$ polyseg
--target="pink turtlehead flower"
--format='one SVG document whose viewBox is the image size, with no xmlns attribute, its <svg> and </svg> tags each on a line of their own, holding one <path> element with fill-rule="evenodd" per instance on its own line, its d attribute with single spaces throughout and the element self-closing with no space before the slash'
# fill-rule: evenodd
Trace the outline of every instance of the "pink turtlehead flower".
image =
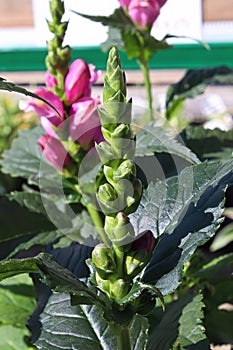
<svg viewBox="0 0 233 350">
<path fill-rule="evenodd" d="M 62 144 L 59 140 L 48 135 L 42 135 L 37 141 L 44 156 L 49 162 L 55 166 L 58 170 L 63 171 L 64 167 L 69 163 L 70 157 Z"/>
<path fill-rule="evenodd" d="M 126 9 L 129 5 L 131 1 L 132 0 L 119 0 L 120 4 L 122 7 L 126 7 Z"/>
<path fill-rule="evenodd" d="M 99 72 L 96 72 L 93 65 L 88 65 L 84 60 L 80 59 L 76 59 L 70 66 L 67 74 L 65 80 L 65 92 L 67 99 L 67 101 L 70 105 L 78 100 L 83 97 L 90 96 L 92 84 L 96 81 L 99 75 Z"/>
<path fill-rule="evenodd" d="M 53 87 L 58 85 L 57 80 L 51 73 L 47 70 L 45 74 L 45 82 L 47 87 L 49 88 L 53 88 Z"/>
<path fill-rule="evenodd" d="M 134 22 L 140 27 L 142 28 L 146 27 L 151 24 L 156 20 L 160 13 L 160 6 L 157 0 L 132 0 L 129 5 L 128 7 L 128 11 L 129 15 Z"/>
<path fill-rule="evenodd" d="M 157 0 L 160 6 L 161 7 L 168 1 L 166 0 Z"/>
<path fill-rule="evenodd" d="M 69 134 L 73 139 L 74 141 L 79 143 L 83 149 L 88 149 L 94 146 L 94 143 L 97 142 L 98 143 L 103 141 L 103 137 L 101 131 L 101 127 L 99 117 L 96 108 L 97 105 L 101 103 L 99 99 L 94 99 L 90 97 L 83 97 L 76 102 L 72 104 L 70 111 L 69 124 L 70 122 Z"/>
<path fill-rule="evenodd" d="M 49 105 L 42 101 L 33 98 L 28 101 L 24 100 L 19 102 L 19 108 L 27 112 L 33 112 L 41 117 L 41 124 L 44 129 L 47 133 L 49 135 L 57 138 L 54 128 L 55 130 L 64 120 L 64 108 L 62 103 L 60 99 L 52 92 L 48 90 L 43 88 L 38 88 L 34 93 L 40 97 L 41 97 L 47 101 L 56 108 L 56 110 L 60 113 L 61 117 L 57 114 L 55 110 L 50 107 Z"/>
<path fill-rule="evenodd" d="M 152 232 L 148 230 L 148 231 L 143 232 L 133 243 L 132 246 L 132 250 L 138 251 L 139 250 L 143 250 L 150 256 L 155 246 L 155 240 L 154 236 Z"/>
</svg>

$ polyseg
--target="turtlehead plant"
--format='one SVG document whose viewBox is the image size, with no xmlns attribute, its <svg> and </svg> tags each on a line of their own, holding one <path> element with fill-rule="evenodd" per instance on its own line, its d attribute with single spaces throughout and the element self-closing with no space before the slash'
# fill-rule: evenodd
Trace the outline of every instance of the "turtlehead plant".
<svg viewBox="0 0 233 350">
<path fill-rule="evenodd" d="M 216 292 L 223 288 L 225 301 L 230 299 L 228 276 L 216 282 L 214 278 L 224 268 L 232 264 L 232 253 L 207 263 L 202 257 L 196 258 L 195 251 L 212 237 L 223 222 L 225 192 L 233 183 L 233 159 L 201 161 L 194 153 L 165 130 L 154 123 L 150 123 L 141 128 L 133 122 L 133 100 L 127 97 L 127 84 L 117 48 L 112 46 L 108 56 L 102 100 L 91 97 L 91 87 L 99 75 L 93 66 L 78 58 L 70 64 L 71 49 L 62 45 L 68 22 L 61 22 L 65 9 L 62 0 L 49 0 L 52 19 L 48 24 L 54 36 L 48 43 L 47 69 L 44 86 L 33 93 L 0 78 L 0 89 L 22 93 L 31 97 L 20 103 L 22 110 L 35 112 L 40 118 L 41 125 L 32 129 L 21 131 L 9 150 L 3 153 L 1 162 L 2 172 L 22 179 L 22 188 L 7 195 L 2 207 L 4 214 L 4 232 L 0 231 L 1 254 L 0 269 L 0 345 L 6 350 L 9 344 L 22 350 L 33 349 L 53 350 L 61 349 L 148 350 L 209 349 L 214 338 L 209 325 L 208 310 L 210 303 L 215 303 Z M 150 27 L 141 28 L 142 24 L 134 23 L 129 17 L 131 8 L 145 14 L 151 5 L 155 10 L 155 1 L 121 1 L 122 8 L 118 12 L 129 23 L 146 38 Z M 151 175 L 151 166 L 164 158 L 166 164 L 163 179 L 157 179 L 157 173 Z M 182 83 L 170 90 L 170 102 L 180 89 Z M 174 169 L 177 157 L 183 161 L 181 169 Z M 140 160 L 147 162 L 147 168 L 140 169 Z M 166 1 L 158 1 L 160 8 Z"/>
</svg>

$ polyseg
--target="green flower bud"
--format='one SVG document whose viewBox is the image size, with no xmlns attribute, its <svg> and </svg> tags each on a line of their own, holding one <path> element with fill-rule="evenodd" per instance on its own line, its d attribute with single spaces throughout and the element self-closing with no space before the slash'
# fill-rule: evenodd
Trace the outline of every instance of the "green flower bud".
<svg viewBox="0 0 233 350">
<path fill-rule="evenodd" d="M 106 183 L 102 185 L 99 188 L 97 195 L 97 199 L 100 206 L 104 214 L 105 213 L 107 215 L 114 216 L 119 210 L 119 201 L 117 192 L 115 190 L 110 184 Z"/>
<path fill-rule="evenodd" d="M 119 212 L 115 218 L 114 217 L 106 216 L 105 223 L 105 230 L 109 238 L 113 243 L 115 245 L 120 248 L 122 247 L 122 251 L 126 251 L 131 248 L 131 243 L 134 237 L 135 237 L 134 230 L 134 229 L 128 217 L 124 215 L 124 213 L 123 212 Z"/>
<path fill-rule="evenodd" d="M 96 144 L 95 146 L 102 164 L 110 165 L 113 167 L 117 168 L 121 162 L 121 150 L 117 150 L 110 145 L 105 142 L 101 142 L 100 144 Z"/>
<path fill-rule="evenodd" d="M 100 107 L 97 107 L 98 112 L 100 119 L 102 127 L 111 132 L 112 130 L 112 133 L 115 129 L 118 123 L 118 117 L 117 115 L 115 116 L 111 114 L 110 114 L 104 109 Z M 108 139 L 105 140 L 109 141 Z"/>
<path fill-rule="evenodd" d="M 147 231 L 142 233 L 133 243 L 131 249 L 127 254 L 125 262 L 126 270 L 127 275 L 131 277 L 132 278 L 139 274 L 146 265 L 150 259 L 155 245 L 155 239 L 151 231 Z"/>
<path fill-rule="evenodd" d="M 110 284 L 111 284 L 110 280 L 102 279 L 99 275 L 97 271 L 95 275 L 96 282 L 99 288 L 105 292 L 109 295 L 110 293 Z"/>
<path fill-rule="evenodd" d="M 136 211 L 140 202 L 141 197 L 142 193 L 142 184 L 140 180 L 136 178 L 133 183 L 133 187 L 134 191 L 133 196 L 127 196 L 126 201 L 127 206 L 125 210 L 124 211 L 125 214 L 128 215 Z"/>
<path fill-rule="evenodd" d="M 116 182 L 122 179 L 126 179 L 132 182 L 135 180 L 136 176 L 136 167 L 134 163 L 130 160 L 126 159 L 128 160 L 123 161 L 113 175 L 113 180 Z"/>
<path fill-rule="evenodd" d="M 99 243 L 94 249 L 92 253 L 92 261 L 97 271 L 99 276 L 103 279 L 111 279 L 110 277 L 115 275 L 116 269 L 116 267 L 114 259 L 113 252 L 111 248 L 102 243 Z"/>
<path fill-rule="evenodd" d="M 124 296 L 128 294 L 129 291 L 131 286 L 130 282 L 126 281 L 123 279 L 118 279 L 113 283 L 111 283 L 110 288 L 110 298 L 115 299 L 115 300 L 123 298 Z"/>
<path fill-rule="evenodd" d="M 61 0 L 50 0 L 50 12 L 52 16 L 54 22 L 59 23 L 61 20 L 65 10 L 64 7 L 64 2 Z"/>
<path fill-rule="evenodd" d="M 120 61 L 118 53 L 116 48 L 114 47 L 110 50 L 107 64 L 104 85 L 104 91 L 103 98 L 104 104 L 109 102 L 113 103 L 114 102 L 124 102 L 126 101 L 125 96 L 126 98 L 126 88 L 125 75 L 122 70 Z"/>
</svg>

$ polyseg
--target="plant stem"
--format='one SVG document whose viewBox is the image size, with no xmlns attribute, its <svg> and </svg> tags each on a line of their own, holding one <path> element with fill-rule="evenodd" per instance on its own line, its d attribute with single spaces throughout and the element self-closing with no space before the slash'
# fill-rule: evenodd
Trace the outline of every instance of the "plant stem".
<svg viewBox="0 0 233 350">
<path fill-rule="evenodd" d="M 141 59 L 139 59 L 138 62 L 143 74 L 144 78 L 144 83 L 146 90 L 148 104 L 149 114 L 149 121 L 153 121 L 153 113 L 152 104 L 153 106 L 152 92 L 150 79 L 149 72 L 148 61 Z"/>
<path fill-rule="evenodd" d="M 130 332 L 130 327 L 119 327 L 119 328 L 116 334 L 117 340 L 117 342 L 118 350 L 131 350 Z"/>
<path fill-rule="evenodd" d="M 109 243 L 104 230 L 103 226 L 103 222 L 98 212 L 93 206 L 92 204 L 88 204 L 87 207 L 87 209 L 96 228 L 98 232 L 103 243 L 104 243 L 107 245 L 109 245 Z"/>
</svg>

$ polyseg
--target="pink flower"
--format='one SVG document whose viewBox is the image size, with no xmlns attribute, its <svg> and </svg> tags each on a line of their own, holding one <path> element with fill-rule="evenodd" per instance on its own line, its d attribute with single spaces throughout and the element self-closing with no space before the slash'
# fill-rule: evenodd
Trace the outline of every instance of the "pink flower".
<svg viewBox="0 0 233 350">
<path fill-rule="evenodd" d="M 60 141 L 48 135 L 42 135 L 37 141 L 44 156 L 47 160 L 55 166 L 58 170 L 63 171 L 64 167 L 66 166 L 70 159 L 70 157 Z"/>
<path fill-rule="evenodd" d="M 122 7 L 126 7 L 126 9 L 129 5 L 131 1 L 132 0 L 119 0 L 120 4 Z"/>
<path fill-rule="evenodd" d="M 53 87 L 58 85 L 57 80 L 51 73 L 47 70 L 45 74 L 45 82 L 47 87 L 52 88 L 53 88 Z"/>
<path fill-rule="evenodd" d="M 92 65 L 88 65 L 84 60 L 80 59 L 76 59 L 70 66 L 67 74 L 65 80 L 65 90 L 67 101 L 70 105 L 75 102 L 79 99 L 83 97 L 90 96 L 92 83 L 93 84 L 97 79 L 100 74 L 93 69 L 96 68 Z"/>
<path fill-rule="evenodd" d="M 160 6 L 161 7 L 168 1 L 166 0 L 157 0 Z"/>
<path fill-rule="evenodd" d="M 155 246 L 155 240 L 154 236 L 152 232 L 148 230 L 139 235 L 139 237 L 133 242 L 132 246 L 132 250 L 139 251 L 137 250 L 142 250 L 146 252 L 149 256 L 151 255 L 153 250 Z"/>
<path fill-rule="evenodd" d="M 76 141 L 80 144 L 83 149 L 88 149 L 94 146 L 94 143 L 97 142 L 98 143 L 103 141 L 103 135 L 102 137 L 100 122 L 98 114 L 96 110 L 96 106 L 101 103 L 99 100 L 88 97 L 83 97 L 76 102 L 72 104 L 70 111 L 70 115 L 69 119 L 70 125 L 70 129 L 69 135 Z"/>
<path fill-rule="evenodd" d="M 53 106 L 55 107 L 62 117 L 62 118 L 57 114 L 55 110 L 50 107 L 49 105 L 42 101 L 33 98 L 28 101 L 24 100 L 19 102 L 19 108 L 27 112 L 33 112 L 41 117 L 41 124 L 44 129 L 50 136 L 57 137 L 54 128 L 58 127 L 62 123 L 64 119 L 64 108 L 62 103 L 60 99 L 52 92 L 43 88 L 38 88 L 34 93 L 40 97 L 41 97 L 47 101 Z"/>
<path fill-rule="evenodd" d="M 129 15 L 136 24 L 143 28 L 147 26 L 152 24 L 160 14 L 160 6 L 157 0 L 132 0 L 129 5 L 128 10 L 129 11 Z"/>
</svg>

